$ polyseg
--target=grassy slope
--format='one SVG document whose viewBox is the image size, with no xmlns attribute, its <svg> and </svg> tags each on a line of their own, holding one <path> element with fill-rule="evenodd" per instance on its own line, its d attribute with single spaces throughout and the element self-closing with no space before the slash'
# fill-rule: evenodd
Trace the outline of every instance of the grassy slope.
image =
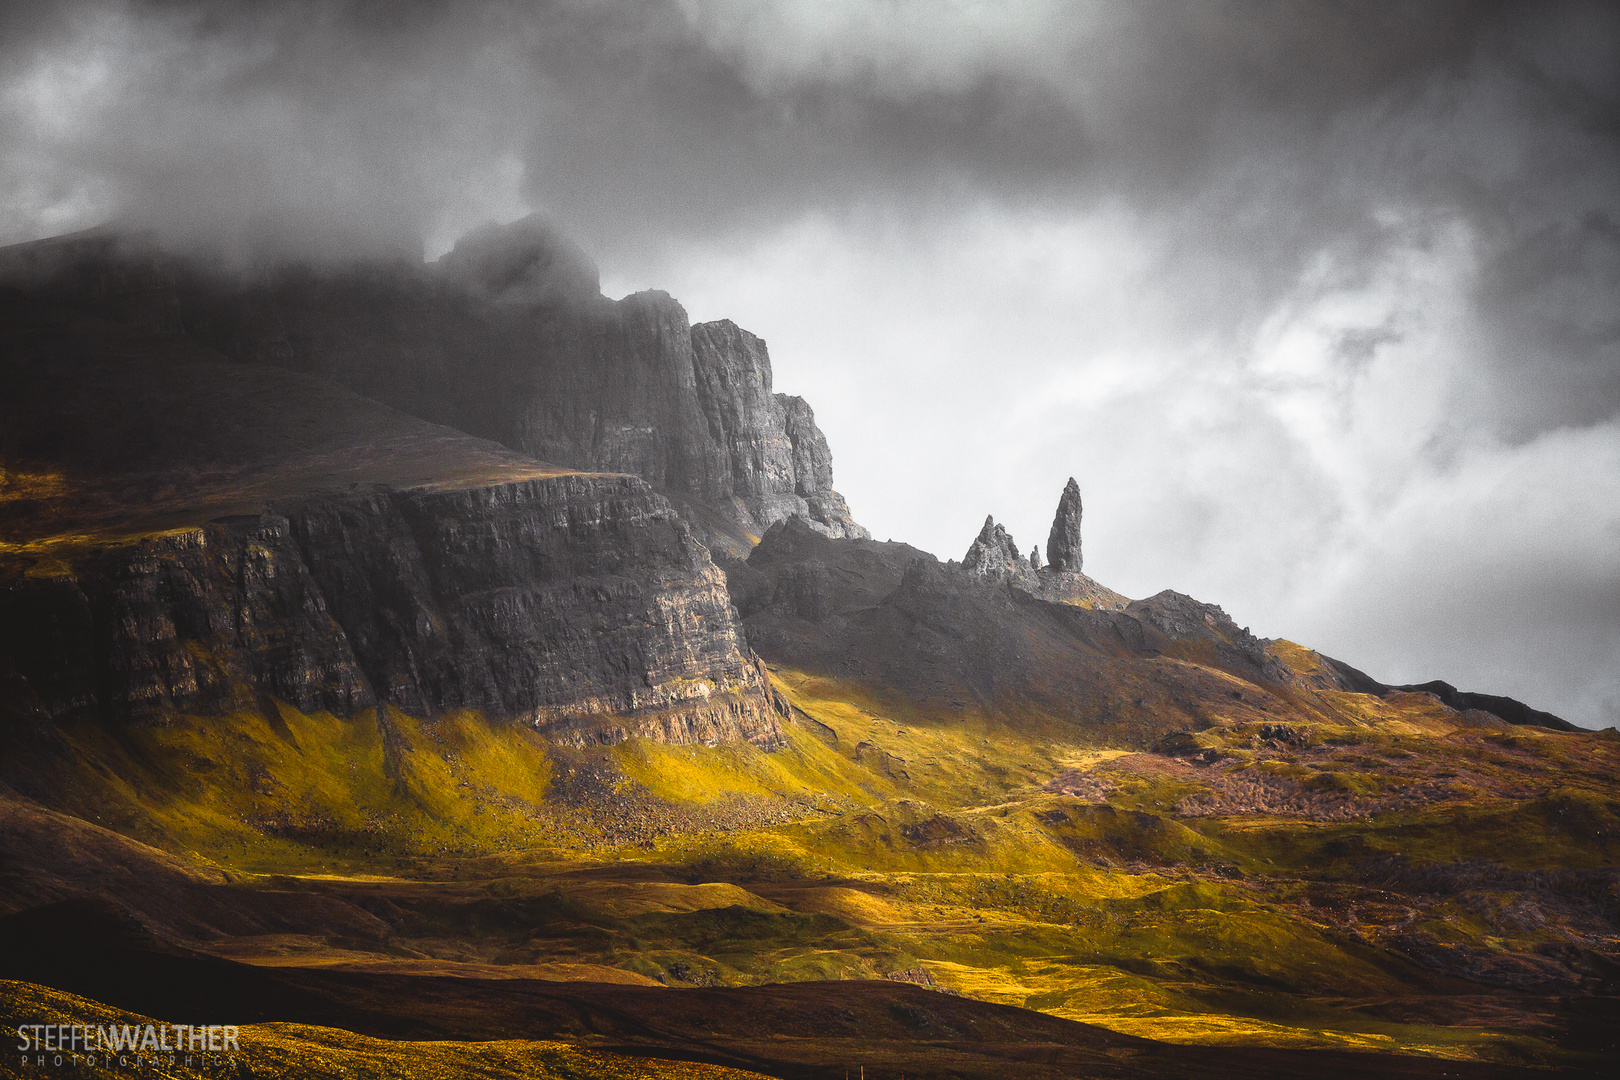
<svg viewBox="0 0 1620 1080">
<path fill-rule="evenodd" d="M 203 1064 L 200 1055 L 189 1066 L 182 1054 L 172 1066 L 162 1054 L 163 1076 L 206 1077 L 245 1075 L 247 1065 L 255 1078 L 398 1078 L 408 1080 L 531 1078 L 535 1080 L 746 1080 L 759 1074 L 717 1065 L 628 1056 L 585 1049 L 558 1042 L 516 1040 L 489 1042 L 404 1042 L 371 1038 L 332 1028 L 280 1023 L 242 1026 L 239 1033 L 240 1055 L 213 1055 L 222 1061 Z M 149 1024 L 154 1020 L 32 984 L 0 981 L 0 1010 L 7 1032 L 20 1024 L 119 1026 Z M 118 1077 L 129 1075 L 135 1055 L 126 1055 L 127 1065 L 77 1062 L 71 1076 Z M 0 1060 L 0 1076 L 38 1076 L 43 1070 L 36 1064 L 17 1067 L 21 1055 L 9 1050 Z M 47 1068 L 53 1069 L 54 1054 L 47 1054 Z"/>
<path fill-rule="evenodd" d="M 1485 988 L 1414 960 L 1401 935 L 1470 955 L 1524 956 L 1594 930 L 1578 912 L 1539 911 L 1540 922 L 1503 916 L 1522 896 L 1511 880 L 1476 882 L 1465 905 L 1391 880 L 1381 892 L 1357 880 L 1357 868 L 1383 858 L 1390 877 L 1488 860 L 1502 871 L 1612 867 L 1620 838 L 1613 785 L 1615 746 L 1599 737 L 1463 726 L 1422 696 L 1389 704 L 1324 693 L 1294 720 L 1301 745 L 1267 746 L 1245 715 L 1195 733 L 1196 746 L 1221 755 L 1213 766 L 1073 742 L 1073 730 L 907 714 L 831 681 L 778 671 L 778 685 L 799 710 L 784 751 L 640 744 L 565 752 L 522 730 L 461 713 L 431 723 L 390 711 L 386 736 L 375 715 L 179 718 L 169 727 L 122 731 L 68 729 L 75 764 L 53 781 L 71 811 L 155 843 L 263 898 L 293 892 L 382 914 L 389 930 L 369 938 L 335 915 L 215 935 L 204 947 L 260 963 L 424 972 L 726 984 L 855 977 L 918 969 L 957 992 L 1171 1041 L 1350 1047 L 1498 1059 L 1559 1060 L 1527 996 Z M 1244 780 L 1303 801 L 1296 814 L 1240 812 Z M 1492 1023 L 1468 1021 L 1480 995 L 1493 996 Z M 1379 804 L 1425 783 L 1433 801 Z M 1366 804 L 1372 813 L 1335 819 L 1344 806 Z M 1355 781 L 1344 791 L 1315 779 L 1342 775 Z"/>
</svg>

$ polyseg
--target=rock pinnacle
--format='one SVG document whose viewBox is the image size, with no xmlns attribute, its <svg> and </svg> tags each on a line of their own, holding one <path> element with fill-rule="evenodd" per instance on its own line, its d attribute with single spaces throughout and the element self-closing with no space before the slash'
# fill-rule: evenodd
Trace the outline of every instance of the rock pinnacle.
<svg viewBox="0 0 1620 1080">
<path fill-rule="evenodd" d="M 1080 491 L 1076 480 L 1071 477 L 1063 491 L 1049 536 L 1046 553 L 1050 568 L 1060 571 L 1082 572 L 1081 532 L 1082 504 Z"/>
</svg>

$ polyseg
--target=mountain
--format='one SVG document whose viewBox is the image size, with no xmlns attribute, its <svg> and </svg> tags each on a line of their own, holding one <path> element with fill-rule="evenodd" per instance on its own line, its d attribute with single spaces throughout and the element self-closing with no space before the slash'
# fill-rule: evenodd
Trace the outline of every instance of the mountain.
<svg viewBox="0 0 1620 1080">
<path fill-rule="evenodd" d="M 1620 742 L 1512 701 L 1434 683 L 1394 687 L 1295 642 L 1257 638 L 1215 605 L 1171 591 L 1132 601 L 1083 573 L 1080 484 L 1060 494 L 1043 564 L 989 517 L 959 562 L 865 536 L 832 488 L 830 454 L 805 402 L 774 394 L 764 342 L 727 321 L 696 325 L 663 293 L 605 300 L 586 255 L 534 221 L 472 235 L 440 262 L 234 268 L 96 233 L 0 251 L 0 1012 L 4 1023 L 237 1023 L 252 1075 L 714 1076 L 873 1077 L 1605 1075 L 1620 1047 Z"/>
<path fill-rule="evenodd" d="M 261 365 L 223 362 L 185 340 L 12 297 L 0 306 L 5 394 L 0 400 L 0 448 L 7 469 L 0 497 L 0 665 L 23 678 L 29 700 L 54 721 L 86 717 L 118 723 L 161 723 L 176 713 L 219 713 L 272 700 L 341 716 L 387 704 L 423 712 L 475 708 L 496 719 L 520 719 L 561 737 L 779 740 L 779 705 L 739 634 L 721 574 L 670 504 L 639 479 L 545 466 L 494 444 L 412 418 L 317 378 Z"/>
<path fill-rule="evenodd" d="M 683 308 L 664 292 L 642 292 L 614 302 L 599 294 L 596 269 L 576 247 L 534 218 L 470 236 L 436 264 L 374 262 L 352 265 L 233 268 L 166 253 L 113 233 L 96 231 L 0 251 L 0 282 L 28 300 L 144 330 L 163 340 L 204 348 L 234 362 L 273 365 L 324 378 L 409 414 L 496 442 L 540 460 L 580 471 L 633 473 L 674 502 L 702 540 L 718 551 L 744 553 L 769 525 L 797 512 L 832 535 L 864 536 L 832 484 L 831 456 L 808 403 L 773 391 L 771 363 L 763 340 L 725 321 L 692 327 Z"/>
</svg>

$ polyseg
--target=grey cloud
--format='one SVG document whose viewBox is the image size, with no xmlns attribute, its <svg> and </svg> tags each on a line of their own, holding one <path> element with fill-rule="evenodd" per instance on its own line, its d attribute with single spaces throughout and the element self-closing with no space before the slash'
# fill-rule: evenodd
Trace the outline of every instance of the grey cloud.
<svg viewBox="0 0 1620 1080">
<path fill-rule="evenodd" d="M 1606 3 L 1353 0 L 990 5 L 741 3 L 724 0 L 402 3 L 30 3 L 0 5 L 0 240 L 21 240 L 114 214 L 180 242 L 329 257 L 448 241 L 486 220 L 542 211 L 581 242 L 612 280 L 699 249 L 746 253 L 796 220 L 823 220 L 847 244 L 887 229 L 937 239 L 899 245 L 889 271 L 932 281 L 956 223 L 984 208 L 1023 223 L 1121 214 L 1153 249 L 1138 299 L 1075 297 L 1126 326 L 1075 344 L 1158 368 L 1151 391 L 1194 385 L 1209 416 L 1173 423 L 1142 401 L 1118 441 L 1140 460 L 1110 462 L 1096 489 L 1140 535 L 1128 574 L 1145 585 L 1158 564 L 1196 586 L 1264 590 L 1240 566 L 1258 520 L 1275 540 L 1279 574 L 1305 578 L 1375 510 L 1353 510 L 1342 479 L 1258 420 L 1303 386 L 1368 455 L 1398 436 L 1412 458 L 1366 486 L 1380 499 L 1409 471 L 1434 477 L 1475 460 L 1481 438 L 1528 446 L 1545 434 L 1602 422 L 1620 410 L 1620 11 Z M 1342 294 L 1371 295 L 1409 257 L 1469 285 L 1446 358 L 1430 358 L 1399 296 L 1327 326 L 1329 372 L 1282 377 L 1249 353 L 1271 323 Z M 816 403 L 848 477 L 880 496 L 907 498 L 859 462 L 907 462 L 927 423 L 901 410 L 950 402 L 905 384 L 923 370 L 948 387 L 976 383 L 984 357 L 954 356 L 949 370 L 857 357 L 894 446 L 881 445 L 856 396 Z M 974 526 L 987 510 L 1030 517 L 1019 536 L 1042 534 L 1051 494 L 1031 492 L 1028 510 L 977 505 L 1001 484 L 996 465 L 1066 452 L 1058 437 L 1014 430 L 1022 448 L 968 467 L 942 442 L 937 465 L 983 486 L 952 511 Z M 1396 417 L 1402 401 L 1357 390 L 1396 362 L 1442 372 L 1449 413 Z M 1312 595 L 1345 612 L 1343 641 L 1369 650 L 1384 631 L 1375 611 L 1351 604 L 1381 567 L 1366 562 L 1340 596 Z M 987 280 L 998 308 L 973 314 L 996 348 L 1012 335 L 998 320 L 1052 317 Z M 1541 566 L 1562 596 L 1611 567 L 1587 552 L 1570 565 Z M 1060 360 L 1032 344 L 1029 356 L 997 354 L 995 363 L 1036 387 Z M 782 309 L 833 304 L 781 268 Z M 1501 609 L 1494 657 L 1515 634 L 1558 635 L 1515 623 Z M 919 318 L 963 318 L 912 294 L 900 307 Z M 1391 572 L 1423 577 L 1421 560 L 1391 554 Z M 1602 627 L 1607 609 L 1545 627 Z M 778 377 L 792 390 L 793 357 L 778 352 Z M 1283 541 L 1318 555 L 1283 560 Z M 1460 577 L 1456 611 L 1475 601 Z M 1185 466 L 1189 454 L 1232 457 Z M 929 513 L 950 493 L 928 491 Z"/>
</svg>

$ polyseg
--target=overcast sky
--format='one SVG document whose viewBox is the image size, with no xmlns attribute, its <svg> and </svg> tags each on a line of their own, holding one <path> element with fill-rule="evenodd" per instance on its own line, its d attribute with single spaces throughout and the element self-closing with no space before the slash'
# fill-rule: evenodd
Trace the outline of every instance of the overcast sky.
<svg viewBox="0 0 1620 1080">
<path fill-rule="evenodd" d="M 673 0 L 645 3 L 405 4 L 379 3 L 0 5 L 0 242 L 33 239 L 120 217 L 178 240 L 333 256 L 419 245 L 434 258 L 471 226 L 542 210 L 595 254 L 610 295 L 659 286 L 682 300 L 695 320 L 730 317 L 769 341 L 779 389 L 807 396 L 833 446 L 837 485 L 872 531 L 958 559 L 989 512 L 1026 547 L 1043 542 L 1064 480 L 1074 474 L 1084 491 L 1086 571 L 1133 597 L 1171 587 L 1220 604 L 1259 634 L 1302 640 L 1392 682 L 1442 677 L 1468 689 L 1511 694 L 1590 726 L 1620 724 L 1620 4 L 952 2 Z"/>
</svg>

